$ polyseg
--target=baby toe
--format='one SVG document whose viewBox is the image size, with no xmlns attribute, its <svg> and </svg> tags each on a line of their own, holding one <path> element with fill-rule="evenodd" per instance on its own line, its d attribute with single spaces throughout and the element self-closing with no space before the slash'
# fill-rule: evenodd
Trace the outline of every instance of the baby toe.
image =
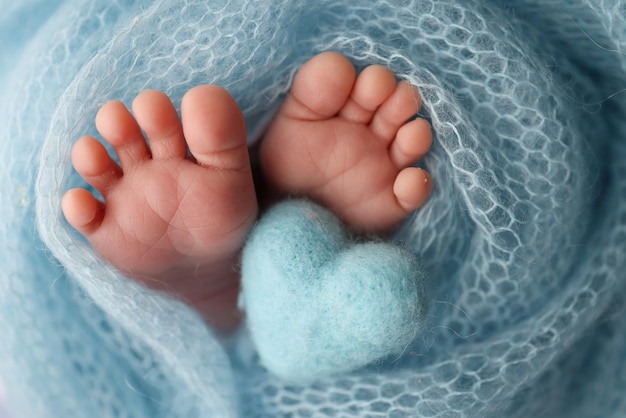
<svg viewBox="0 0 626 418">
<path fill-rule="evenodd" d="M 91 193 L 84 189 L 71 189 L 65 193 L 62 199 L 61 205 L 63 213 L 68 222 L 77 230 L 84 235 L 87 236 L 97 229 L 101 223 L 103 216 L 103 204 L 96 199 Z"/>
<path fill-rule="evenodd" d="M 428 198 L 432 190 L 432 181 L 428 173 L 420 168 L 410 167 L 401 171 L 396 178 L 393 188 L 393 192 L 399 205 L 407 212 L 412 211 L 422 206 Z"/>
</svg>

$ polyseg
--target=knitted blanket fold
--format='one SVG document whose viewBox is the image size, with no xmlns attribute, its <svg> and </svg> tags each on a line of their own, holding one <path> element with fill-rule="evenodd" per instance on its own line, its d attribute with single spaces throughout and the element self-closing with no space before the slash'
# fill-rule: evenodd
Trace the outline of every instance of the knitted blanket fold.
<svg viewBox="0 0 626 418">
<path fill-rule="evenodd" d="M 18 3 L 0 0 L 0 214 L 0 372 L 12 417 L 274 417 L 278 416 L 501 417 L 626 417 L 626 321 L 621 321 L 626 285 L 626 4 L 620 0 L 382 0 L 345 1 L 148 0 L 24 0 Z M 351 373 L 300 385 L 286 383 L 263 370 L 245 333 L 225 342 L 183 304 L 134 284 L 109 267 L 63 219 L 59 203 L 64 190 L 84 185 L 70 165 L 70 147 L 81 134 L 95 134 L 94 114 L 105 101 L 114 98 L 128 103 L 145 87 L 164 90 L 178 107 L 183 93 L 197 84 L 216 83 L 228 89 L 243 109 L 251 138 L 257 136 L 285 94 L 298 67 L 317 52 L 339 50 L 360 67 L 381 63 L 419 87 L 435 137 L 433 149 L 423 163 L 436 183 L 432 198 L 400 227 L 395 238 L 420 258 L 430 281 L 431 308 L 425 324 L 405 354 Z"/>
</svg>

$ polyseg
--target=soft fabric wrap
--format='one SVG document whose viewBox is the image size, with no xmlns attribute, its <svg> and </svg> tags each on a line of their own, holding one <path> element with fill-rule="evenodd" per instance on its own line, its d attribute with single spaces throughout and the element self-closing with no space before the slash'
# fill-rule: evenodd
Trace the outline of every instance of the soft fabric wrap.
<svg viewBox="0 0 626 418">
<path fill-rule="evenodd" d="M 0 373 L 14 417 L 274 417 L 278 416 L 501 417 L 626 417 L 626 323 L 623 319 L 626 263 L 626 6 L 622 0 L 365 0 L 361 1 L 229 0 L 182 1 L 0 0 L 0 214 Z M 244 333 L 225 343 L 184 305 L 131 283 L 106 265 L 64 221 L 58 204 L 65 189 L 83 185 L 69 163 L 70 148 L 80 134 L 94 133 L 93 118 L 98 107 L 112 97 L 128 102 L 144 87 L 165 90 L 178 106 L 183 93 L 197 84 L 216 83 L 230 90 L 244 111 L 251 139 L 257 136 L 282 99 L 298 66 L 325 49 L 343 52 L 359 67 L 381 63 L 419 87 L 435 136 L 433 149 L 423 163 L 436 183 L 432 198 L 400 227 L 394 239 L 418 256 L 429 279 L 431 308 L 412 342 L 402 354 L 346 374 L 297 385 L 272 376 L 259 366 L 254 348 Z"/>
</svg>

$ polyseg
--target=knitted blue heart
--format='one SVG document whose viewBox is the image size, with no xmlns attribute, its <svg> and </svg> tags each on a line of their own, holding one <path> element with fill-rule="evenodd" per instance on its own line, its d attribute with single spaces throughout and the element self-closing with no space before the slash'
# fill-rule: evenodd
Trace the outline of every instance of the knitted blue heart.
<svg viewBox="0 0 626 418">
<path fill-rule="evenodd" d="M 396 246 L 381 242 L 356 244 L 350 240 L 338 219 L 326 209 L 306 201 L 291 200 L 277 205 L 265 214 L 252 232 L 243 253 L 240 307 L 246 311 L 247 324 L 263 365 L 278 376 L 290 380 L 305 380 L 353 370 L 389 355 L 401 353 L 413 339 L 426 311 L 423 275 L 412 254 Z"/>
</svg>

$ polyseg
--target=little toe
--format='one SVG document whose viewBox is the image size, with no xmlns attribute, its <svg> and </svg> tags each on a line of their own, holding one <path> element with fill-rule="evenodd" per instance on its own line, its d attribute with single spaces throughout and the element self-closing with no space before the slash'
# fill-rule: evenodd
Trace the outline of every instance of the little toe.
<svg viewBox="0 0 626 418">
<path fill-rule="evenodd" d="M 420 168 L 410 167 L 401 171 L 396 178 L 393 188 L 398 204 L 407 212 L 412 211 L 422 206 L 429 197 L 432 190 L 432 181 L 428 173 Z"/>
<path fill-rule="evenodd" d="M 421 106 L 421 99 L 417 88 L 406 82 L 403 81 L 398 84 L 393 92 L 380 106 L 372 118 L 370 125 L 371 130 L 378 136 L 389 141 L 395 137 L 398 129 L 408 121 L 412 117 L 416 115 Z"/>
<path fill-rule="evenodd" d="M 124 104 L 118 101 L 111 101 L 104 104 L 98 112 L 96 116 L 96 127 L 99 132 L 104 138 L 108 142 L 113 146 L 119 159 L 123 169 L 131 168 L 141 161 L 150 158 L 150 152 L 144 138 L 140 128 L 136 121 L 124 105 Z"/>
<path fill-rule="evenodd" d="M 418 118 L 402 126 L 397 132 L 397 134 L 389 149 L 391 159 L 398 168 L 403 168 L 408 166 L 423 158 L 430 148 L 432 144 L 432 133 L 430 125 L 425 119 Z"/>
<path fill-rule="evenodd" d="M 63 197 L 61 203 L 62 210 L 67 221 L 77 230 L 84 235 L 87 236 L 98 228 L 102 221 L 104 210 L 104 205 L 94 197 L 91 193 L 84 189 L 77 188 L 67 191 Z"/>
<path fill-rule="evenodd" d="M 389 69 L 375 64 L 364 69 L 357 78 L 349 98 L 340 112 L 340 116 L 346 119 L 357 123 L 366 124 L 370 123 L 375 112 L 378 108 L 396 89 L 396 80 L 394 75 Z"/>
<path fill-rule="evenodd" d="M 353 65 L 347 58 L 340 54 L 333 52 L 324 52 L 314 57 L 302 66 L 295 77 L 290 92 L 281 108 L 284 115 L 290 118 L 310 121 L 323 120 L 337 115 L 344 106 L 349 97 L 355 81 L 356 73 Z"/>
<path fill-rule="evenodd" d="M 237 104 L 227 91 L 215 85 L 206 85 L 193 88 L 182 99 L 181 112 L 184 135 L 190 150 L 192 154 L 200 165 L 221 170 L 250 170 L 250 166 L 246 138 L 245 120 Z"/>
<path fill-rule="evenodd" d="M 106 197 L 108 190 L 115 184 L 118 179 L 122 177 L 122 172 L 120 168 L 110 156 L 104 146 L 94 138 L 89 136 L 82 136 L 73 146 L 71 158 L 74 167 L 84 180 Z"/>
<path fill-rule="evenodd" d="M 139 94 L 135 99 L 132 104 L 133 113 L 137 122 L 145 133 L 148 139 L 152 158 L 156 159 L 185 158 L 187 155 L 187 149 L 181 125 L 176 110 L 167 95 L 159 91 L 151 90 L 146 90 Z"/>
</svg>

